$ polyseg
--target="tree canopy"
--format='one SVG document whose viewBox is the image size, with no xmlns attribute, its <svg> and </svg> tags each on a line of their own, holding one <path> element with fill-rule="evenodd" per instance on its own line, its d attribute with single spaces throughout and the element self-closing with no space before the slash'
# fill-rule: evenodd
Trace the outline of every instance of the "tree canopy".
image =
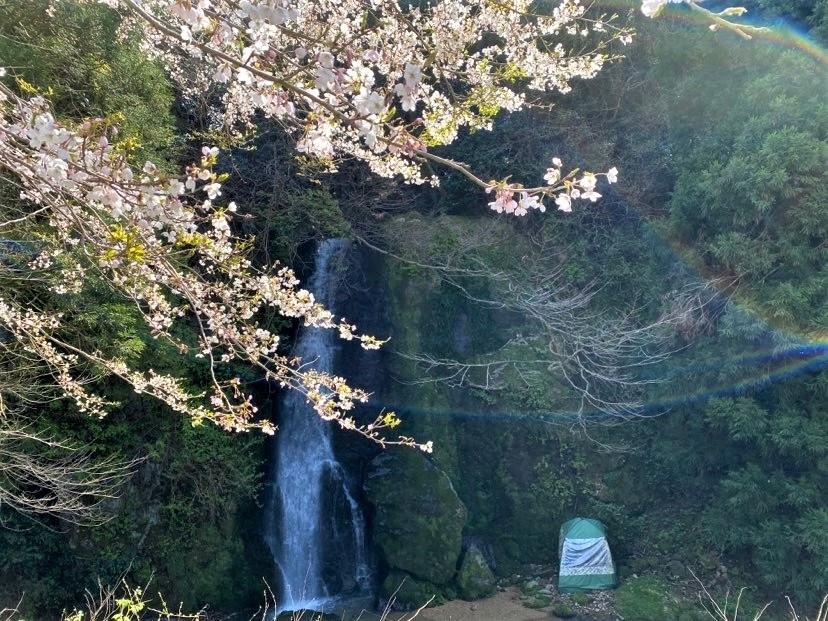
<svg viewBox="0 0 828 621">
<path fill-rule="evenodd" d="M 80 412 L 102 417 L 112 402 L 96 390 L 96 379 L 109 374 L 200 423 L 209 420 L 226 429 L 275 431 L 269 418 L 261 417 L 234 364 L 249 365 L 268 380 L 304 392 L 321 416 L 382 443 L 418 444 L 408 436 L 390 439 L 383 433 L 398 423 L 392 412 L 367 425 L 356 424 L 351 411 L 368 395 L 339 377 L 311 370 L 284 353 L 277 329 L 261 320 L 270 313 L 332 330 L 371 349 L 381 343 L 318 305 L 288 267 L 253 263 L 234 202 L 221 202 L 226 174 L 217 170 L 219 149 L 210 143 L 178 174 L 169 109 L 173 97 L 157 65 L 162 62 L 186 108 L 195 109 L 206 99 L 213 138 L 238 136 L 264 117 L 280 122 L 296 137 L 296 150 L 332 169 L 345 157 L 359 158 L 377 173 L 411 183 L 439 183 L 433 164 L 454 170 L 490 195 L 489 209 L 518 216 L 545 209 L 545 199 L 568 213 L 576 200 L 598 201 L 598 177 L 615 182 L 617 168 L 599 174 L 566 168 L 558 156 L 545 163 L 539 185 L 481 179 L 465 165 L 438 154 L 438 147 L 453 142 L 460 132 L 489 129 L 496 114 L 532 105 L 535 91 L 570 91 L 572 80 L 591 78 L 629 42 L 632 34 L 615 15 L 592 11 L 573 0 L 554 6 L 524 2 L 487 3 L 447 0 L 434 4 L 399 4 L 391 0 L 332 2 L 137 1 L 71 2 L 10 3 L 4 33 L 0 88 L 0 166 L 7 181 L 0 230 L 3 242 L 0 305 L 4 365 L 29 374 L 2 386 L 3 407 L 25 405 L 36 392 L 69 396 Z M 102 319 L 78 311 L 100 290 L 118 301 L 117 313 L 143 324 L 126 339 L 119 333 L 96 340 L 84 339 L 76 323 L 89 320 L 102 327 Z M 197 387 L 186 377 L 153 364 L 141 353 L 151 339 L 203 369 L 206 384 Z M 731 12 L 717 16 L 687 2 L 719 25 Z M 644 3 L 644 14 L 656 14 L 663 3 Z M 751 28 L 729 25 L 746 37 Z"/>
<path fill-rule="evenodd" d="M 442 372 L 446 384 L 468 386 L 479 407 L 603 412 L 633 417 L 652 396 L 641 360 L 680 367 L 666 355 L 685 348 L 696 386 L 722 386 L 751 372 L 718 359 L 742 355 L 736 340 L 771 341 L 766 329 L 710 303 L 662 293 L 678 279 L 674 265 L 667 278 L 643 229 L 609 185 L 623 171 L 625 201 L 645 203 L 653 224 L 704 271 L 738 285 L 737 295 L 780 325 L 811 332 L 825 326 L 825 108 L 821 75 L 799 56 L 751 51 L 749 42 L 697 28 L 690 37 L 657 21 L 658 37 L 631 43 L 627 21 L 578 4 L 442 2 L 106 2 L 0 0 L 0 381 L 0 501 L 16 509 L 83 521 L 112 500 L 131 468 L 154 492 L 152 510 L 136 495 L 100 536 L 102 556 L 73 580 L 54 578 L 77 570 L 65 548 L 54 564 L 15 532 L 0 534 L 13 559 L 3 575 L 45 577 L 70 589 L 97 575 L 111 580 L 132 559 L 131 545 L 147 543 L 134 575 L 147 576 L 153 567 L 190 602 L 201 602 L 232 572 L 240 593 L 252 587 L 230 567 L 243 546 L 226 524 L 257 489 L 257 435 L 234 437 L 201 422 L 211 421 L 226 429 L 275 431 L 269 416 L 259 413 L 261 378 L 304 392 L 323 416 L 385 444 L 434 437 L 456 451 L 439 427 L 399 430 L 396 415 L 384 412 L 372 424 L 359 424 L 353 408 L 368 395 L 343 379 L 311 371 L 288 353 L 288 325 L 320 325 L 372 347 L 381 344 L 318 305 L 292 272 L 271 259 L 291 257 L 309 239 L 350 231 L 344 202 L 355 203 L 405 263 L 395 278 L 430 283 L 408 295 L 460 320 L 421 316 L 410 366 L 422 383 L 424 367 Z M 825 476 L 819 408 L 825 400 L 823 376 L 776 389 L 740 388 L 632 437 L 645 445 L 639 495 L 656 506 L 679 486 L 709 506 L 699 518 L 711 533 L 727 522 L 727 538 L 704 540 L 753 565 L 764 585 L 810 597 L 821 591 Z M 588 496 L 583 454 L 546 433 L 540 442 L 521 431 L 500 446 L 486 424 L 485 441 L 465 436 L 464 502 L 516 507 L 509 530 L 538 550 L 544 527 L 578 499 L 620 524 L 635 503 L 600 503 Z M 453 214 L 423 221 L 392 217 L 376 197 L 437 195 L 410 185 L 441 183 L 432 211 Z M 355 183 L 345 201 L 313 174 L 357 166 L 390 176 L 392 180 Z M 733 14 L 648 0 L 645 14 L 699 12 L 713 25 L 749 37 L 757 30 L 727 22 Z M 520 107 L 536 109 L 498 121 L 497 133 L 486 132 L 496 115 Z M 576 170 L 579 161 L 598 161 L 604 174 Z M 608 65 L 621 53 L 632 57 L 622 72 Z M 816 567 L 808 579 L 779 565 Z M 492 532 L 500 525 L 481 512 L 474 519 Z M 474 470 L 508 484 L 505 496 Z M 601 157 L 580 157 L 562 136 Z M 58 549 L 57 536 L 40 535 L 44 550 Z M 491 215 L 488 229 L 462 215 Z M 208 557 L 227 540 L 228 551 L 214 563 Z M 509 460 L 526 449 L 533 466 Z M 601 210 L 577 209 L 592 200 L 602 200 Z M 539 213 L 552 204 L 569 215 Z M 632 114 L 618 102 L 637 98 Z M 107 455 L 127 455 L 120 469 Z M 164 404 L 185 415 L 170 418 Z"/>
</svg>

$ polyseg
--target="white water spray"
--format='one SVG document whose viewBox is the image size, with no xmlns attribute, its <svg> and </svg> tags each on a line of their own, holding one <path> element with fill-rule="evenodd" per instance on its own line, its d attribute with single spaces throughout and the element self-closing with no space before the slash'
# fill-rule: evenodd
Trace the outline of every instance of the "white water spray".
<svg viewBox="0 0 828 621">
<path fill-rule="evenodd" d="M 370 589 L 372 574 L 365 552 L 363 515 L 349 486 L 346 474 L 334 455 L 330 435 L 330 424 L 320 419 L 299 391 L 288 391 L 282 399 L 270 481 L 272 487 L 267 509 L 265 536 L 277 569 L 281 592 L 277 613 L 288 610 L 330 610 L 342 596 L 365 595 Z M 316 299 L 331 310 L 337 278 L 336 261 L 345 247 L 342 240 L 324 240 L 317 249 L 315 271 L 307 285 Z M 312 328 L 300 332 L 295 351 L 302 361 L 318 371 L 333 372 L 336 337 L 335 331 Z"/>
</svg>

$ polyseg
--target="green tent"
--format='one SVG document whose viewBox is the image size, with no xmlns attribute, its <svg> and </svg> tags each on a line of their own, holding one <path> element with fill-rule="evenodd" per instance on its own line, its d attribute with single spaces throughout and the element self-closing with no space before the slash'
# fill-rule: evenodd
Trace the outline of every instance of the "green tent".
<svg viewBox="0 0 828 621">
<path fill-rule="evenodd" d="M 560 566 L 558 590 L 563 593 L 581 592 L 581 591 L 613 588 L 617 586 L 616 572 L 607 540 L 604 525 L 597 520 L 578 517 L 565 522 L 560 528 L 559 546 Z"/>
</svg>

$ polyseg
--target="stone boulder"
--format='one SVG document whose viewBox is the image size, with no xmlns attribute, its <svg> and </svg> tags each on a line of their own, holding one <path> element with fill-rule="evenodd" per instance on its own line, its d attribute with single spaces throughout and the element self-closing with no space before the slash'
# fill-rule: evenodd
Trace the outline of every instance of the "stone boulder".
<svg viewBox="0 0 828 621">
<path fill-rule="evenodd" d="M 447 475 L 420 452 L 409 448 L 385 450 L 372 460 L 367 471 L 364 487 L 367 498 L 374 507 L 373 539 L 389 567 L 406 572 L 416 578 L 437 585 L 443 585 L 451 581 L 455 573 L 462 542 L 461 534 L 467 518 L 467 511 L 457 495 Z"/>
<path fill-rule="evenodd" d="M 495 591 L 496 585 L 495 577 L 479 548 L 475 545 L 471 545 L 466 551 L 456 578 L 459 596 L 463 599 L 470 601 L 479 599 L 489 596 Z"/>
<path fill-rule="evenodd" d="M 391 570 L 383 582 L 380 591 L 381 601 L 389 603 L 391 610 L 413 610 L 427 604 L 431 606 L 438 605 L 445 603 L 446 599 L 439 587 L 430 582 L 419 579 L 399 570 Z"/>
</svg>

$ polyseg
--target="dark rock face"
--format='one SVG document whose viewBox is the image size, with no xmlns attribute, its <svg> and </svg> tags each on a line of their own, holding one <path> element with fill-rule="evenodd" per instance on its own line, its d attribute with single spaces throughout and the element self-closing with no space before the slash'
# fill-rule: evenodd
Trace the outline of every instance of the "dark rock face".
<svg viewBox="0 0 828 621">
<path fill-rule="evenodd" d="M 462 599 L 471 601 L 483 598 L 492 594 L 496 587 L 495 576 L 486 561 L 483 554 L 477 546 L 473 545 L 467 549 L 457 575 L 456 581 L 459 595 Z"/>
<path fill-rule="evenodd" d="M 382 556 L 390 568 L 403 571 L 418 579 L 437 585 L 443 585 L 451 581 L 455 573 L 462 542 L 462 530 L 467 520 L 467 511 L 457 495 L 448 477 L 421 453 L 412 449 L 390 449 L 374 457 L 369 465 L 364 484 L 366 496 L 375 509 L 373 539 Z"/>
<path fill-rule="evenodd" d="M 387 601 L 393 610 L 409 610 L 418 608 L 426 604 L 435 605 L 443 604 L 446 600 L 438 586 L 430 582 L 418 579 L 404 572 L 397 570 L 392 570 L 382 583 L 380 594 L 383 601 Z"/>
</svg>

